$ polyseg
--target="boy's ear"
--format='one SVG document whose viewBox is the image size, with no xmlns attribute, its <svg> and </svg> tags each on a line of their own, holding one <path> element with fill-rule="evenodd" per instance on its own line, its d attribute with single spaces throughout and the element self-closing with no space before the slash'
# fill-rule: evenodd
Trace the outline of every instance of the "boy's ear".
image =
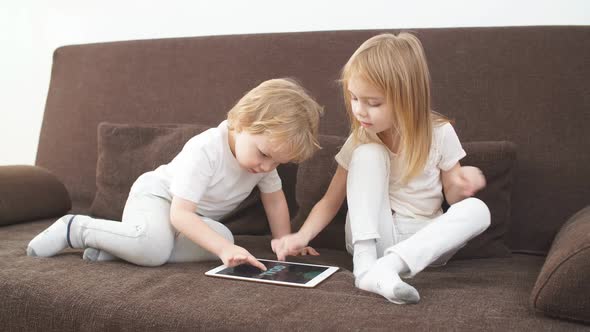
<svg viewBox="0 0 590 332">
<path fill-rule="evenodd" d="M 233 125 L 231 131 L 235 132 L 236 133 L 240 133 L 244 130 L 243 126 L 237 125 Z"/>
</svg>

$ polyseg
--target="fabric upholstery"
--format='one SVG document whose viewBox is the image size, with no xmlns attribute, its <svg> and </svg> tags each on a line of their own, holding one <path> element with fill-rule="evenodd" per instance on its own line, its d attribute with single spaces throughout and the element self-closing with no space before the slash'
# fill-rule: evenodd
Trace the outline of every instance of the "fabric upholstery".
<svg viewBox="0 0 590 332">
<path fill-rule="evenodd" d="M 590 285 L 588 281 L 590 277 L 590 205 L 574 215 L 565 223 L 553 242 L 552 246 L 535 284 L 529 301 L 534 310 L 555 317 L 576 320 L 590 323 Z"/>
<path fill-rule="evenodd" d="M 342 269 L 315 288 L 305 289 L 207 277 L 204 272 L 219 265 L 221 261 L 169 264 L 155 268 L 141 267 L 119 261 L 96 263 L 83 261 L 81 250 L 69 250 L 51 259 L 25 256 L 25 247 L 29 240 L 54 220 L 46 220 L 0 227 L 0 318 L 2 331 L 109 331 L 113 330 L 160 331 L 228 330 L 235 331 L 274 330 L 323 331 L 328 330 L 347 331 L 370 330 L 385 331 L 398 330 L 419 331 L 442 330 L 563 331 L 588 331 L 588 326 L 532 314 L 527 305 L 527 298 L 543 261 L 542 257 L 515 255 L 511 258 L 453 261 L 443 268 L 428 269 L 408 281 L 421 292 L 420 304 L 403 306 L 391 304 L 381 297 L 355 288 L 351 271 L 352 260 L 347 252 L 322 248 L 318 257 L 300 257 L 292 260 L 310 263 L 336 265 Z M 261 258 L 273 259 L 268 236 L 236 236 L 237 243 Z"/>
<path fill-rule="evenodd" d="M 63 183 L 54 175 L 49 171 L 40 167 L 25 165 L 17 165 L 15 166 L 0 166 L 0 226 L 62 215 L 68 211 L 71 207 L 71 203 L 69 195 Z"/>
</svg>

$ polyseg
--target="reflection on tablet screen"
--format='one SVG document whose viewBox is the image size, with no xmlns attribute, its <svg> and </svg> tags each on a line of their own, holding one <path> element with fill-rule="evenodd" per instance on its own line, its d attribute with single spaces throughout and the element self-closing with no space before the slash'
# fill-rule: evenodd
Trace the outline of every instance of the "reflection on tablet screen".
<svg viewBox="0 0 590 332">
<path fill-rule="evenodd" d="M 305 284 L 323 272 L 327 270 L 327 268 L 319 266 L 299 265 L 293 265 L 286 263 L 278 262 L 260 261 L 267 267 L 267 271 L 263 271 L 253 266 L 246 264 L 241 265 L 224 269 L 218 272 L 218 274 L 233 276 L 246 277 L 265 280 L 270 280 L 294 283 Z"/>
</svg>

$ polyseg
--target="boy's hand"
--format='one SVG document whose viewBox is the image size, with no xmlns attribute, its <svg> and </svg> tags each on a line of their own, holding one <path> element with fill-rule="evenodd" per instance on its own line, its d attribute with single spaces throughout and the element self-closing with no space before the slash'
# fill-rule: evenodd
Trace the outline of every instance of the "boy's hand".
<svg viewBox="0 0 590 332">
<path fill-rule="evenodd" d="M 271 245 L 273 252 L 275 252 L 279 261 L 284 261 L 287 255 L 296 256 L 301 254 L 305 251 L 306 254 L 319 255 L 313 248 L 307 247 L 308 241 L 299 233 L 294 233 L 282 237 L 279 239 L 274 239 L 271 241 Z"/>
<path fill-rule="evenodd" d="M 463 166 L 459 169 L 458 176 L 456 179 L 456 184 L 460 189 L 461 194 L 467 197 L 471 197 L 477 192 L 482 189 L 486 186 L 486 181 L 484 176 L 482 172 L 479 168 L 470 166 Z"/>
<path fill-rule="evenodd" d="M 251 254 L 245 249 L 239 246 L 235 245 L 231 245 L 224 248 L 219 256 L 223 263 L 228 267 L 232 267 L 246 263 L 265 271 L 268 269 Z"/>
</svg>

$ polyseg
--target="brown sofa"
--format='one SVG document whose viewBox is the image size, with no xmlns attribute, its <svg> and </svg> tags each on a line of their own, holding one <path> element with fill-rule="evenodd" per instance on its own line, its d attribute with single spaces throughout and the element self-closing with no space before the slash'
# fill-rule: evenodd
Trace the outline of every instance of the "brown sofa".
<svg viewBox="0 0 590 332">
<path fill-rule="evenodd" d="M 0 166 L 0 328 L 6 331 L 128 330 L 383 330 L 590 330 L 589 250 L 590 213 L 582 211 L 563 227 L 566 220 L 590 203 L 590 142 L 588 132 L 590 101 L 590 27 L 504 27 L 496 28 L 411 29 L 423 42 L 431 71 L 434 109 L 452 118 L 460 138 L 468 147 L 472 164 L 483 167 L 490 185 L 482 197 L 492 210 L 492 228 L 443 268 L 429 268 L 410 281 L 420 292 L 422 301 L 418 305 L 394 306 L 378 296 L 354 289 L 351 258 L 343 249 L 342 212 L 315 243 L 322 256 L 295 258 L 299 261 L 341 266 L 341 270 L 313 290 L 223 280 L 204 276 L 204 272 L 220 262 L 169 264 L 155 268 L 138 267 L 121 261 L 98 263 L 83 262 L 80 250 L 69 250 L 53 258 L 31 258 L 24 253 L 29 240 L 67 210 L 111 218 L 118 216 L 129 186 L 137 173 L 170 159 L 185 139 L 205 127 L 216 126 L 243 93 L 267 78 L 296 77 L 326 109 L 320 128 L 324 150 L 305 165 L 283 165 L 280 170 L 296 229 L 315 198 L 320 197 L 333 169 L 332 155 L 349 129 L 337 80 L 341 67 L 362 41 L 382 31 L 344 31 L 222 36 L 133 41 L 67 46 L 56 49 L 35 166 Z M 255 193 L 224 221 L 237 234 L 236 241 L 262 258 L 272 258 L 266 224 Z M 560 229 L 559 242 L 551 243 Z"/>
</svg>

